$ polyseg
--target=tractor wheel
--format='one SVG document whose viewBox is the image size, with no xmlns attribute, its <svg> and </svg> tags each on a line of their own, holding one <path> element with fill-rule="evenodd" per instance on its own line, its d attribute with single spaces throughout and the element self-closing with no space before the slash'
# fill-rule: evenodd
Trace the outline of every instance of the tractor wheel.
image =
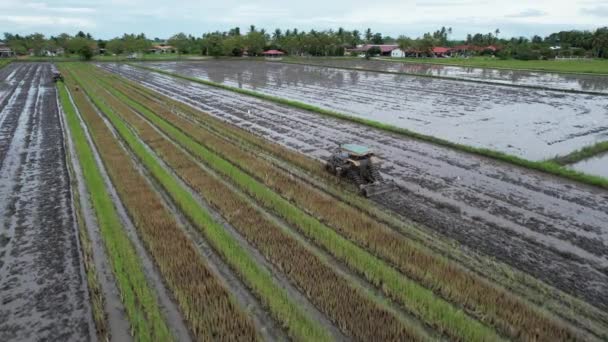
<svg viewBox="0 0 608 342">
<path fill-rule="evenodd" d="M 377 165 L 374 164 L 370 164 L 369 169 L 370 167 L 370 173 L 372 177 L 374 182 L 378 182 L 383 180 L 378 168 Z"/>
<path fill-rule="evenodd" d="M 363 179 L 359 173 L 355 170 L 352 169 L 348 171 L 348 178 L 354 183 L 358 186 L 363 185 L 364 183 Z"/>
</svg>

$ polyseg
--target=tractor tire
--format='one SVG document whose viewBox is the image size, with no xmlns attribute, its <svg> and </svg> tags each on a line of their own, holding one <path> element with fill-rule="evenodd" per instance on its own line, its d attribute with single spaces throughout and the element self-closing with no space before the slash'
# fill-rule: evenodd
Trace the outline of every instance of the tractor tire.
<svg viewBox="0 0 608 342">
<path fill-rule="evenodd" d="M 378 166 L 374 164 L 370 164 L 369 166 L 369 170 L 374 182 L 381 182 L 383 179 L 379 171 Z"/>
<path fill-rule="evenodd" d="M 351 169 L 352 170 L 349 170 L 347 175 L 349 179 L 359 187 L 365 183 L 363 179 L 359 173 L 355 170 Z"/>
</svg>

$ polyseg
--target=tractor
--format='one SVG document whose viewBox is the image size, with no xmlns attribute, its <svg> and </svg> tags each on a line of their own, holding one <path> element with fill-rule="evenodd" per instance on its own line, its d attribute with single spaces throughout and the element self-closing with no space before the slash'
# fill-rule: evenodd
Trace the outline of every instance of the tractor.
<svg viewBox="0 0 608 342">
<path fill-rule="evenodd" d="M 339 148 L 329 159 L 326 164 L 327 171 L 341 178 L 347 179 L 355 184 L 359 189 L 361 194 L 367 197 L 371 197 L 393 191 L 397 188 L 393 181 L 388 182 L 384 180 L 379 171 L 379 168 L 381 164 L 380 160 L 369 147 L 353 144 L 342 144 Z"/>
</svg>

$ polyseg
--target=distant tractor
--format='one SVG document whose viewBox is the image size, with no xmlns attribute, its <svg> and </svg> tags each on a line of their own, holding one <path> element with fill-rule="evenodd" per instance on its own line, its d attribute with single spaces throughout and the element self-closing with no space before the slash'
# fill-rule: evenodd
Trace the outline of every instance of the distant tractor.
<svg viewBox="0 0 608 342">
<path fill-rule="evenodd" d="M 385 182 L 382 177 L 379 171 L 381 160 L 377 157 L 371 149 L 365 146 L 353 144 L 342 144 L 339 148 L 329 159 L 326 164 L 327 171 L 339 177 L 348 179 L 359 187 L 361 194 L 367 197 L 375 196 L 395 190 L 398 187 L 392 182 Z"/>
<path fill-rule="evenodd" d="M 53 82 L 64 81 L 62 74 L 57 70 L 53 70 L 53 74 L 52 78 Z"/>
</svg>

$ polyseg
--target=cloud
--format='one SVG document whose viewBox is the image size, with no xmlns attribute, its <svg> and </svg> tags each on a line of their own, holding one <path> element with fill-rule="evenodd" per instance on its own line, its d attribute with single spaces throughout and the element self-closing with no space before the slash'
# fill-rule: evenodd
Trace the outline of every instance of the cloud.
<svg viewBox="0 0 608 342">
<path fill-rule="evenodd" d="M 75 14 L 93 13 L 96 12 L 96 8 L 86 7 L 78 7 L 56 6 L 49 6 L 45 3 L 39 2 L 33 2 L 31 3 L 25 3 L 24 6 L 29 9 L 38 11 L 42 11 L 58 13 Z"/>
<path fill-rule="evenodd" d="M 595 16 L 600 17 L 608 17 L 608 6 L 598 6 L 596 7 L 586 8 L 582 8 L 580 11 L 582 14 Z"/>
<path fill-rule="evenodd" d="M 511 18 L 523 18 L 540 17 L 546 15 L 546 12 L 536 9 L 527 9 L 523 11 L 518 13 L 507 15 L 506 16 L 506 17 Z"/>
<path fill-rule="evenodd" d="M 70 27 L 86 28 L 86 29 L 95 27 L 94 22 L 83 18 L 77 18 L 53 16 L 31 15 L 0 15 L 0 21 L 7 22 L 19 27 L 24 28 L 53 27 L 53 26 Z"/>
</svg>

